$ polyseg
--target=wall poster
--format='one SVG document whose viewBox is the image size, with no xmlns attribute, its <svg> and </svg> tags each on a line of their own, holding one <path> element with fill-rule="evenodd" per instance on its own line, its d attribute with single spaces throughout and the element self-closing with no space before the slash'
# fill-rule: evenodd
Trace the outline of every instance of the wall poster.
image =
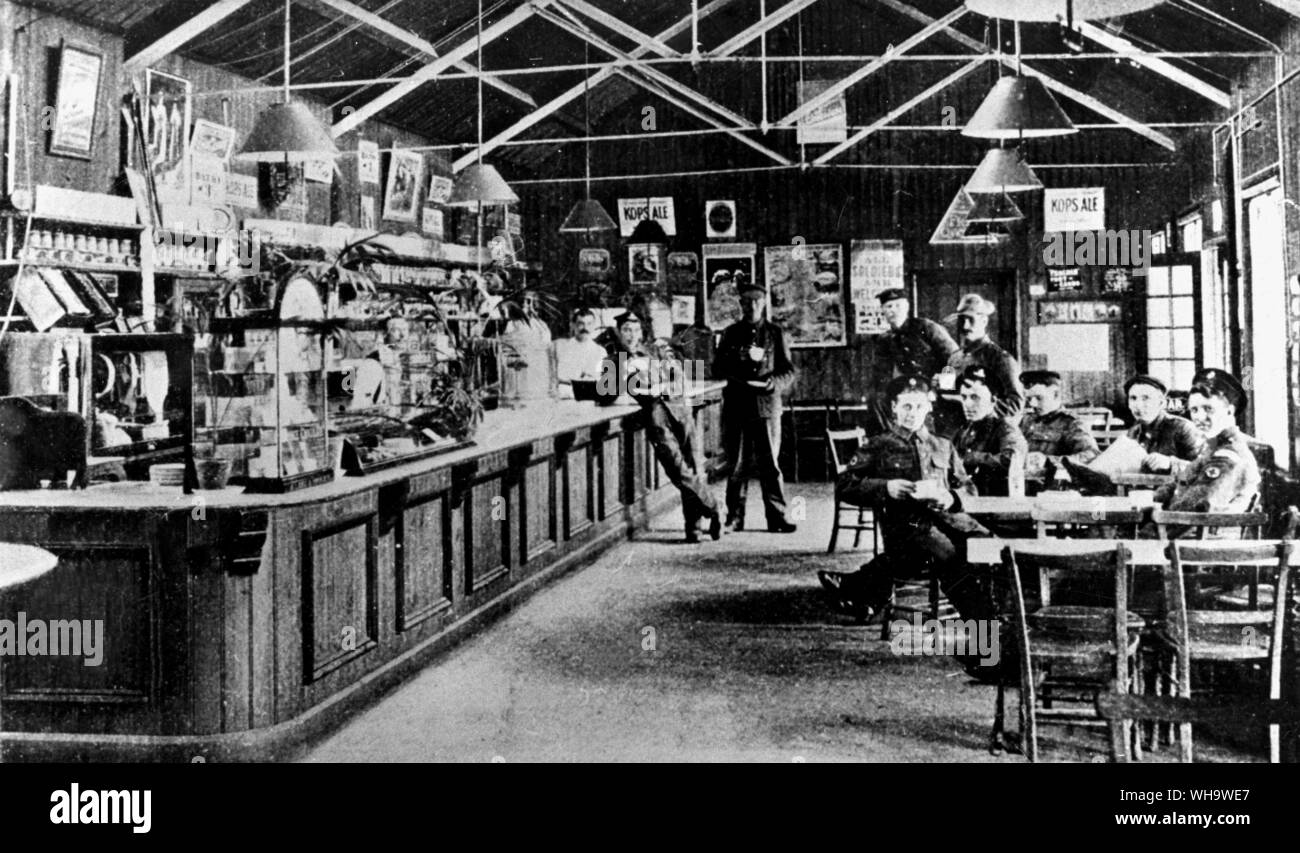
<svg viewBox="0 0 1300 853">
<path fill-rule="evenodd" d="M 736 277 L 741 276 L 744 281 L 756 282 L 755 273 L 757 245 L 753 243 L 733 243 L 729 244 L 706 244 L 702 247 L 704 322 L 712 331 L 719 331 L 741 319 L 741 312 Z"/>
<path fill-rule="evenodd" d="M 859 335 L 878 334 L 887 331 L 888 327 L 878 297 L 879 293 L 887 289 L 906 288 L 904 273 L 904 253 L 902 240 L 856 240 L 851 243 L 850 281 L 855 333 Z"/>
<path fill-rule="evenodd" d="M 790 348 L 835 347 L 848 345 L 846 306 L 844 287 L 842 248 L 839 244 L 804 245 L 796 244 L 765 248 L 765 268 L 769 297 L 769 315 L 772 321 L 784 329 Z"/>
</svg>

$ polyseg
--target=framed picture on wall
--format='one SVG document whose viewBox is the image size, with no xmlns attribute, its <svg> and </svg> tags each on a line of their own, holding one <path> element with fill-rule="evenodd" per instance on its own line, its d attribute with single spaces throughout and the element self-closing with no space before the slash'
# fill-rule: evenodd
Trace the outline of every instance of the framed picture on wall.
<svg viewBox="0 0 1300 853">
<path fill-rule="evenodd" d="M 202 119 L 195 120 L 191 140 L 191 146 L 195 154 L 214 157 L 224 162 L 228 162 L 233 152 L 236 136 L 235 128 Z"/>
<path fill-rule="evenodd" d="M 416 218 L 417 202 L 423 178 L 424 157 L 418 152 L 393 149 L 391 156 L 384 200 L 382 218 L 388 220 L 414 222 Z"/>
<path fill-rule="evenodd" d="M 769 296 L 769 318 L 784 329 L 790 348 L 832 347 L 847 346 L 847 320 L 842 248 L 839 244 L 806 245 L 798 244 L 765 248 L 765 272 Z"/>
<path fill-rule="evenodd" d="M 189 150 L 189 134 L 192 112 L 192 84 L 186 79 L 152 69 L 146 69 L 145 103 L 143 110 L 144 136 L 156 188 L 162 201 L 187 204 L 184 163 Z"/>
<path fill-rule="evenodd" d="M 665 247 L 660 244 L 631 244 L 627 246 L 628 258 L 629 284 L 637 286 L 657 287 L 663 280 L 665 272 Z"/>
<path fill-rule="evenodd" d="M 753 243 L 736 243 L 732 244 L 705 244 L 702 248 L 702 281 L 705 325 L 716 332 L 741 319 L 738 285 L 741 281 L 756 282 L 755 273 L 757 245 Z"/>
<path fill-rule="evenodd" d="M 49 154 L 90 159 L 92 155 L 94 128 L 104 57 L 103 52 L 91 46 L 65 40 L 61 45 L 52 124 L 49 139 Z"/>
</svg>

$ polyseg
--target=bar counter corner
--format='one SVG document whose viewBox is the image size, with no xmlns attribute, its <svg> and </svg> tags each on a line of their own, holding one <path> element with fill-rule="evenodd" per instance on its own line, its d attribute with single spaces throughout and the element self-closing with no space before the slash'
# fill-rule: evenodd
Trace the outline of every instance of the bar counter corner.
<svg viewBox="0 0 1300 853">
<path fill-rule="evenodd" d="M 556 401 L 489 413 L 472 446 L 390 469 L 282 495 L 250 495 L 237 488 L 186 495 L 144 483 L 107 484 L 76 491 L 0 491 L 0 541 L 37 545 L 56 554 L 60 565 L 44 578 L 0 597 L 0 619 L 103 620 L 102 662 L 90 667 L 81 655 L 0 657 L 0 743 L 6 761 L 255 761 L 288 759 L 422 668 L 439 654 L 553 579 L 624 539 L 678 499 L 653 454 L 637 407 Z M 721 382 L 691 389 L 703 448 L 717 448 Z"/>
</svg>

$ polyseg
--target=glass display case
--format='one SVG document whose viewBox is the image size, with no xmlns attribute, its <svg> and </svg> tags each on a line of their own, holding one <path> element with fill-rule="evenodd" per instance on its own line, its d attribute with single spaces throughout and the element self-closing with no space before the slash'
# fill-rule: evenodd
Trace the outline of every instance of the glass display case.
<svg viewBox="0 0 1300 853">
<path fill-rule="evenodd" d="M 337 449 L 330 446 L 326 370 L 330 352 L 324 306 L 314 282 L 302 274 L 290 274 L 276 290 L 272 308 L 228 311 L 228 316 L 213 317 L 204 375 L 200 377 L 196 414 L 195 454 L 231 460 L 230 482 L 244 484 L 249 492 L 280 493 L 332 481 Z"/>
<path fill-rule="evenodd" d="M 183 485 L 187 493 L 195 484 L 191 437 L 192 432 L 194 381 L 192 371 L 194 360 L 193 337 L 183 334 L 152 333 L 148 334 L 103 334 L 90 336 L 89 394 L 90 458 L 120 459 L 129 479 L 150 479 L 165 485 Z"/>
</svg>

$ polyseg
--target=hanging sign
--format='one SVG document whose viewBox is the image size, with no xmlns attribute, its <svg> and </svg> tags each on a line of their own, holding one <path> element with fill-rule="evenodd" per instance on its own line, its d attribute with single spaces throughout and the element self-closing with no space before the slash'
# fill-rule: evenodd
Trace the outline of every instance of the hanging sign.
<svg viewBox="0 0 1300 853">
<path fill-rule="evenodd" d="M 855 332 L 860 335 L 884 333 L 888 328 L 878 296 L 883 290 L 905 288 L 904 267 L 904 253 L 902 240 L 856 240 L 851 242 L 850 278 L 851 296 L 855 321 Z"/>
<path fill-rule="evenodd" d="M 675 236 L 677 232 L 675 220 L 674 202 L 672 197 L 662 197 L 658 198 L 644 198 L 618 199 L 621 237 L 629 238 L 639 221 L 648 220 L 657 222 L 668 236 Z"/>
<path fill-rule="evenodd" d="M 835 144 L 847 141 L 847 112 L 846 101 L 843 91 L 822 106 L 803 115 L 798 121 L 797 134 L 797 143 L 801 145 L 810 144 Z M 806 103 L 814 98 L 833 85 L 834 81 L 824 80 L 803 81 L 799 85 L 800 104 Z"/>
<path fill-rule="evenodd" d="M 1056 232 L 1099 231 L 1105 229 L 1105 191 L 1103 187 L 1083 188 L 1045 189 L 1044 194 L 1044 232 Z"/>
<path fill-rule="evenodd" d="M 227 203 L 240 207 L 254 209 L 259 208 L 258 183 L 256 175 L 249 175 L 231 172 L 225 174 L 225 191 Z"/>
</svg>

